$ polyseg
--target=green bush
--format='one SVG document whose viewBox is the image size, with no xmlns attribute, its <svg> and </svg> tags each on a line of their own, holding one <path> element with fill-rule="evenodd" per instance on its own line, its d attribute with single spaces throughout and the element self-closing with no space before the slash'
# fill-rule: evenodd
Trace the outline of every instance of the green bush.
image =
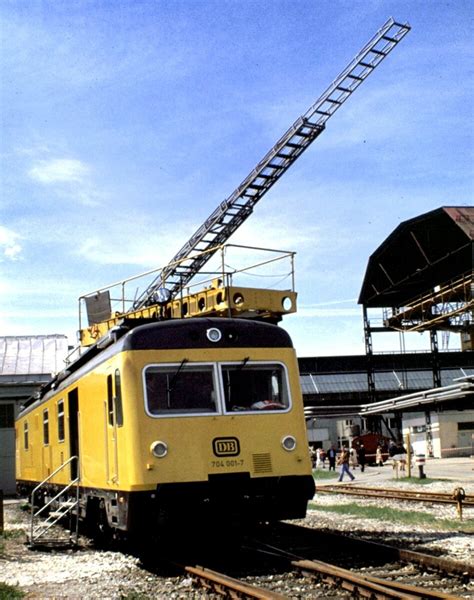
<svg viewBox="0 0 474 600">
<path fill-rule="evenodd" d="M 11 586 L 7 584 L 0 582 L 0 600 L 14 600 L 19 599 L 24 597 L 26 595 L 19 588 L 15 586 Z"/>
</svg>

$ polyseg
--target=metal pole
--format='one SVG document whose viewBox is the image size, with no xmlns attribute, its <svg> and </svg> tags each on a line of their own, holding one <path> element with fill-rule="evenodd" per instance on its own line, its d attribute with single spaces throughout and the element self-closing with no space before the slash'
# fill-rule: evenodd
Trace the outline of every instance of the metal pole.
<svg viewBox="0 0 474 600">
<path fill-rule="evenodd" d="M 410 433 L 407 433 L 406 437 L 407 457 L 407 476 L 411 478 L 411 465 L 412 457 L 411 446 Z"/>
</svg>

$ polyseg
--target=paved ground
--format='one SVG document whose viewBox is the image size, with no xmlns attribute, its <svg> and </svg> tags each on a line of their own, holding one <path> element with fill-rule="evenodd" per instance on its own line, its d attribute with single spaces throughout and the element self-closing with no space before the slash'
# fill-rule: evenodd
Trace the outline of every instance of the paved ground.
<svg viewBox="0 0 474 600">
<path fill-rule="evenodd" d="M 427 459 L 424 468 L 424 472 L 428 478 L 451 480 L 462 483 L 470 488 L 474 488 L 474 458 L 464 457 L 466 458 Z M 352 470 L 356 478 L 354 483 L 368 483 L 376 479 L 387 481 L 396 479 L 397 475 L 389 461 L 382 467 L 366 467 L 364 473 L 361 473 L 359 466 Z M 412 477 L 419 477 L 419 472 L 418 466 L 414 466 L 411 473 Z M 343 483 L 347 483 L 351 480 L 345 475 Z M 399 473 L 399 478 L 403 479 L 403 474 Z M 322 486 L 325 481 L 321 481 Z"/>
</svg>

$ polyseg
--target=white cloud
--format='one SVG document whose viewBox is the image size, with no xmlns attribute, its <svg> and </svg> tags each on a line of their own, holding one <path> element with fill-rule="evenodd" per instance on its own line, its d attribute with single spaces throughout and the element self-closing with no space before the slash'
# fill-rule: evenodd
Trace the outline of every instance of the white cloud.
<svg viewBox="0 0 474 600">
<path fill-rule="evenodd" d="M 354 317 L 361 318 L 361 309 L 357 308 L 322 308 L 306 306 L 300 306 L 298 309 L 298 316 L 305 318 L 341 318 Z"/>
<path fill-rule="evenodd" d="M 79 160 L 73 159 L 52 159 L 37 161 L 36 165 L 30 169 L 28 173 L 31 178 L 43 184 L 48 185 L 58 183 L 85 183 L 88 174 L 90 170 L 88 166 Z"/>
<path fill-rule="evenodd" d="M 13 261 L 18 259 L 21 252 L 22 248 L 18 240 L 21 239 L 21 236 L 15 232 L 5 227 L 0 226 L 0 248 L 5 258 Z"/>
</svg>

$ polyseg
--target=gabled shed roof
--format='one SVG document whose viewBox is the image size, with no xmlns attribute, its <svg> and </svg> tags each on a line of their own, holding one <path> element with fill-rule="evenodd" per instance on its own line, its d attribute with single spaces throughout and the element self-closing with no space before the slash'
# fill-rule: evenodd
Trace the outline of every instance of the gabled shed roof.
<svg viewBox="0 0 474 600">
<path fill-rule="evenodd" d="M 369 307 L 402 307 L 411 299 L 473 270 L 474 206 L 451 206 L 436 209 L 401 223 L 375 251 L 370 257 L 359 298 L 359 303 Z"/>
</svg>

